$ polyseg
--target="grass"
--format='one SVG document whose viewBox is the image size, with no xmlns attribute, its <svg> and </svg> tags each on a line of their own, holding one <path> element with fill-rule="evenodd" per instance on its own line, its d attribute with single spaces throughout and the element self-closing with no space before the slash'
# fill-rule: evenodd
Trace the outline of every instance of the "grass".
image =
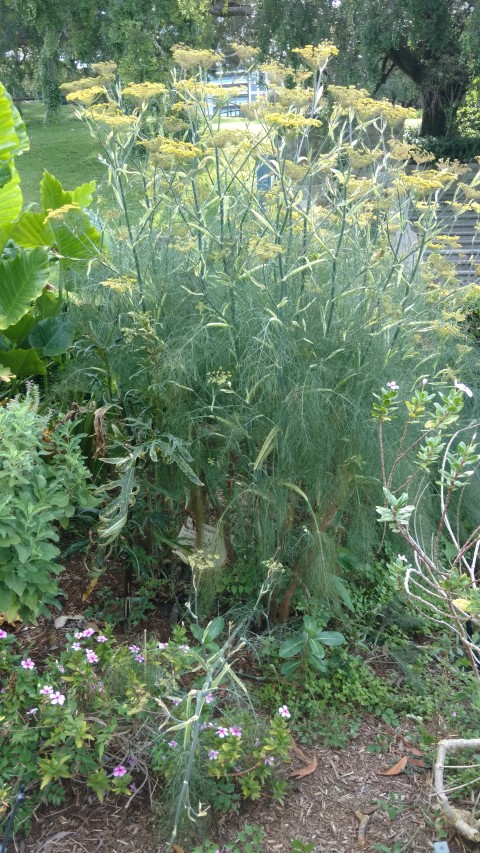
<svg viewBox="0 0 480 853">
<path fill-rule="evenodd" d="M 44 114 L 42 102 L 22 102 L 21 108 L 30 141 L 30 151 L 17 158 L 16 163 L 21 179 L 25 206 L 40 202 L 39 187 L 44 170 L 48 171 L 60 180 L 65 189 L 70 190 L 83 183 L 94 179 L 100 182 L 106 175 L 106 169 L 98 160 L 98 146 L 86 127 L 75 115 L 74 108 L 67 106 L 61 107 L 58 121 L 50 124 L 45 124 L 43 118 Z M 232 117 L 222 117 L 221 125 L 230 129 L 246 130 L 245 119 Z M 250 132 L 261 130 L 260 124 L 250 123 Z"/>
<path fill-rule="evenodd" d="M 22 114 L 30 141 L 30 150 L 15 161 L 20 174 L 25 205 L 40 201 L 39 184 L 45 169 L 57 177 L 66 189 L 72 189 L 85 182 L 94 179 L 98 181 L 105 177 L 106 169 L 98 160 L 98 147 L 85 125 L 76 118 L 73 108 L 66 106 L 61 107 L 59 121 L 46 125 L 43 120 L 43 105 L 39 102 L 30 102 L 21 104 Z"/>
</svg>

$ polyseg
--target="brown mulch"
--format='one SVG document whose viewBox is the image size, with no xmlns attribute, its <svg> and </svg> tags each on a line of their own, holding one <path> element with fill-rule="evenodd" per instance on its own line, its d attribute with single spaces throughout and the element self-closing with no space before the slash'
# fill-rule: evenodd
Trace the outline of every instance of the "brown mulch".
<svg viewBox="0 0 480 853">
<path fill-rule="evenodd" d="M 348 748 L 340 749 L 317 745 L 292 751 L 292 765 L 287 765 L 285 773 L 307 767 L 316 756 L 316 769 L 302 779 L 289 778 L 284 806 L 270 800 L 243 804 L 238 815 L 222 818 L 206 833 L 219 847 L 234 839 L 245 823 L 262 825 L 266 835 L 261 849 L 268 853 L 290 853 L 293 838 L 313 845 L 316 853 L 372 853 L 379 849 L 389 853 L 432 853 L 433 842 L 444 838 L 441 822 L 432 797 L 431 774 L 428 763 L 416 748 L 406 729 L 395 730 L 375 718 L 366 718 Z M 8 853 L 162 853 L 166 845 L 155 825 L 154 809 L 143 792 L 127 802 L 122 798 L 110 798 L 101 805 L 94 796 L 76 791 L 63 806 L 42 807 L 35 812 L 31 833 L 26 841 L 18 837 L 9 844 Z M 75 629 L 77 623 L 71 621 L 57 630 L 54 625 L 57 612 L 27 628 L 17 627 L 17 634 L 38 660 L 53 652 L 60 652 L 65 642 L 65 631 Z M 61 615 L 82 616 L 87 606 L 82 597 L 88 584 L 82 557 L 74 557 L 60 580 L 64 591 Z M 115 569 L 104 576 L 88 600 L 89 604 L 101 595 L 102 586 L 115 589 L 120 599 L 123 595 L 123 572 Z M 168 618 L 158 612 L 140 627 L 166 639 L 171 628 Z M 480 845 L 469 845 L 453 835 L 448 839 L 449 853 L 473 853 Z M 406 766 L 399 774 L 384 776 L 378 774 L 392 767 L 405 756 L 409 756 Z M 369 751 L 368 746 L 384 744 L 385 753 Z M 125 639 L 122 628 L 118 628 L 119 639 Z M 191 852 L 189 847 L 175 851 Z M 131 631 L 138 634 L 138 627 Z"/>
<path fill-rule="evenodd" d="M 362 723 L 357 737 L 344 749 L 324 748 L 321 743 L 304 750 L 304 759 L 292 752 L 292 764 L 287 770 L 303 768 L 316 756 L 317 766 L 314 772 L 302 779 L 290 779 L 284 806 L 268 800 L 244 804 L 239 815 L 223 818 L 206 834 L 220 846 L 235 839 L 237 833 L 246 823 L 261 825 L 267 834 L 261 848 L 267 853 L 290 853 L 293 839 L 314 844 L 315 853 L 373 853 L 380 844 L 392 853 L 432 853 L 433 842 L 443 838 L 441 821 L 432 798 L 430 770 L 407 764 L 405 770 L 394 776 L 382 776 L 378 773 L 390 768 L 403 756 L 422 762 L 413 746 L 397 731 L 397 739 L 391 735 L 392 729 L 377 720 L 366 718 Z M 17 840 L 10 852 L 22 853 L 163 853 L 166 843 L 158 835 L 148 799 L 139 797 L 132 800 L 127 808 L 121 799 L 100 804 L 92 797 L 82 803 L 71 803 L 60 809 L 50 809 L 37 813 L 31 835 L 26 843 Z M 473 853 L 480 845 L 469 845 L 456 836 L 448 839 L 450 853 Z M 390 735 L 387 753 L 370 753 L 367 747 Z M 387 806 L 393 808 L 393 813 L 387 814 Z M 192 848 L 179 848 L 188 853 Z"/>
</svg>

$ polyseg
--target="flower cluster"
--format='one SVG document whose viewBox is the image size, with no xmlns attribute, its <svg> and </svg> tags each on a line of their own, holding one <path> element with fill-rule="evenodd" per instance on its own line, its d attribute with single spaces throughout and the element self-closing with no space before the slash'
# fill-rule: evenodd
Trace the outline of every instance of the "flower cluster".
<svg viewBox="0 0 480 853">
<path fill-rule="evenodd" d="M 208 69 L 223 60 L 223 55 L 212 50 L 191 48 L 184 45 L 177 45 L 172 48 L 172 55 L 175 63 L 185 70 L 190 70 L 196 68 Z"/>
<path fill-rule="evenodd" d="M 324 70 L 330 58 L 338 55 L 339 51 L 337 47 L 330 41 L 324 41 L 315 46 L 309 45 L 302 48 L 294 48 L 292 52 L 298 54 L 308 67 L 314 70 Z"/>
</svg>

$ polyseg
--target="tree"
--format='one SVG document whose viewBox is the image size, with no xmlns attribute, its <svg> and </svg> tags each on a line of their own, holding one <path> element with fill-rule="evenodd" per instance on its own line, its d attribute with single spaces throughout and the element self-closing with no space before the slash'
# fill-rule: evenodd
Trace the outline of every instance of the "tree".
<svg viewBox="0 0 480 853">
<path fill-rule="evenodd" d="M 272 49 L 280 55 L 297 46 L 300 38 L 303 44 L 331 37 L 340 49 L 337 78 L 346 83 L 355 82 L 368 87 L 375 95 L 394 72 L 401 72 L 416 87 L 423 109 L 422 134 L 442 136 L 452 130 L 454 117 L 480 62 L 478 39 L 480 32 L 480 4 L 463 0 L 290 0 L 283 15 L 278 14 L 278 3 L 273 0 L 259 0 L 256 20 L 259 42 L 264 50 Z"/>
<path fill-rule="evenodd" d="M 376 67 L 378 75 L 377 91 L 394 69 L 398 69 L 415 84 L 419 93 L 423 110 L 421 131 L 423 135 L 445 136 L 452 128 L 454 116 L 465 95 L 478 59 L 474 45 L 475 32 L 479 32 L 479 12 L 474 3 L 463 0 L 346 0 L 340 8 L 342 15 L 349 14 L 358 39 L 363 61 L 370 64 L 372 72 Z"/>
</svg>

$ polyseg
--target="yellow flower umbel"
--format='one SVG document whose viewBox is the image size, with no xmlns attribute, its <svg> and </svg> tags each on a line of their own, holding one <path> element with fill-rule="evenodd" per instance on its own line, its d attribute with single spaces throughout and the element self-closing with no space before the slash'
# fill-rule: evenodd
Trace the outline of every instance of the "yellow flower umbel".
<svg viewBox="0 0 480 853">
<path fill-rule="evenodd" d="M 144 146 L 150 153 L 152 160 L 164 169 L 168 169 L 180 164 L 189 163 L 203 153 L 200 148 L 190 143 L 162 136 L 158 136 L 150 140 L 139 143 Z"/>
<path fill-rule="evenodd" d="M 271 86 L 269 92 L 269 100 L 275 104 L 279 104 L 284 108 L 292 108 L 299 109 L 312 102 L 314 94 L 312 89 L 304 89 L 297 87 L 290 89 L 278 86 Z"/>
<path fill-rule="evenodd" d="M 275 258 L 284 252 L 284 249 L 279 245 L 271 242 L 264 238 L 256 239 L 258 238 L 252 238 L 248 244 L 248 253 L 255 255 L 263 264 Z"/>
<path fill-rule="evenodd" d="M 323 123 L 318 120 L 305 117 L 296 113 L 290 112 L 283 113 L 277 112 L 267 112 L 264 117 L 265 123 L 273 127 L 281 128 L 287 133 L 297 133 L 313 127 L 320 127 Z"/>
<path fill-rule="evenodd" d="M 162 83 L 156 82 L 144 82 L 142 83 L 131 83 L 123 89 L 123 95 L 138 102 L 142 103 L 154 98 L 156 98 L 164 94 L 167 88 Z"/>
<path fill-rule="evenodd" d="M 259 66 L 259 70 L 264 74 L 267 79 L 268 84 L 282 84 L 288 75 L 292 73 L 291 69 L 273 61 L 272 62 L 264 63 Z"/>
<path fill-rule="evenodd" d="M 249 64 L 253 63 L 257 59 L 260 54 L 260 49 L 253 47 L 249 45 L 242 45 L 235 42 L 232 42 L 230 46 L 234 53 L 239 59 L 242 62 Z"/>
<path fill-rule="evenodd" d="M 101 282 L 102 286 L 106 287 L 111 290 L 121 293 L 123 293 L 131 290 L 135 284 L 136 280 L 134 276 L 125 275 L 114 278 L 109 278 Z"/>
<path fill-rule="evenodd" d="M 80 206 L 75 203 L 68 203 L 58 208 L 50 210 L 49 211 L 46 217 L 46 221 L 64 221 L 67 217 L 69 213 L 73 211 L 77 212 L 81 210 Z"/>
<path fill-rule="evenodd" d="M 66 93 L 72 93 L 88 89 L 92 87 L 102 85 L 113 80 L 113 76 L 109 78 L 105 76 L 101 77 L 87 77 L 64 83 L 59 86 L 60 90 Z"/>
<path fill-rule="evenodd" d="M 344 87 L 331 85 L 327 88 L 329 93 L 341 107 L 342 112 L 348 112 L 351 108 L 360 120 L 366 121 L 381 118 L 392 127 L 408 119 L 417 117 L 415 110 L 396 106 L 386 100 L 378 101 L 370 97 L 366 90 L 353 87 Z"/>
<path fill-rule="evenodd" d="M 318 46 L 308 45 L 302 48 L 296 48 L 291 52 L 298 54 L 308 67 L 313 70 L 324 70 L 330 58 L 338 55 L 339 51 L 337 47 L 330 41 L 322 41 Z"/>
<path fill-rule="evenodd" d="M 67 94 L 66 99 L 69 102 L 74 102 L 82 104 L 84 106 L 90 106 L 101 97 L 106 95 L 106 90 L 104 86 L 97 85 Z"/>
<path fill-rule="evenodd" d="M 108 76 L 113 78 L 116 74 L 117 70 L 117 64 L 112 61 L 102 61 L 104 62 L 92 63 L 91 66 L 92 70 L 99 76 Z"/>
<path fill-rule="evenodd" d="M 172 48 L 172 55 L 175 63 L 185 70 L 189 70 L 199 67 L 206 70 L 223 60 L 223 54 L 207 49 L 196 49 L 188 47 L 184 45 L 177 45 Z"/>
<path fill-rule="evenodd" d="M 86 113 L 86 118 L 91 120 L 115 132 L 126 131 L 132 130 L 138 122 L 138 118 L 134 115 L 127 115 L 120 110 L 113 102 L 106 104 L 94 104 Z"/>
</svg>

